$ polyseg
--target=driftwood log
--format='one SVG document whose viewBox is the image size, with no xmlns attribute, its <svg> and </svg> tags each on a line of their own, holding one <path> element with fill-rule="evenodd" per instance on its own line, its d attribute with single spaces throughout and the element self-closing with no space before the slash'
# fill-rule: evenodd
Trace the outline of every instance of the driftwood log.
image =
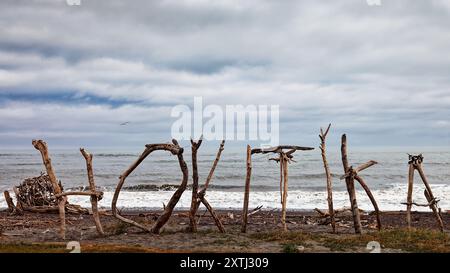
<svg viewBox="0 0 450 273">
<path fill-rule="evenodd" d="M 62 193 L 62 190 L 54 172 L 48 152 L 48 147 L 46 143 L 42 140 L 32 140 L 32 144 L 41 154 L 44 166 L 45 166 L 47 174 L 48 175 L 53 188 L 53 193 L 58 194 Z M 67 196 L 62 196 L 57 198 L 58 202 L 59 213 L 60 219 L 60 235 L 62 239 L 65 239 L 66 226 L 65 223 L 65 208 L 67 201 Z"/>
<path fill-rule="evenodd" d="M 321 153 L 322 158 L 325 171 L 327 186 L 327 198 L 328 208 L 330 219 L 332 230 L 334 234 L 336 231 L 336 226 L 335 215 L 333 206 L 332 185 L 332 178 L 330 169 L 328 163 L 326 153 L 326 138 L 329 132 L 331 126 L 331 122 L 325 131 L 324 132 L 322 128 L 320 128 L 320 133 L 319 137 L 321 141 L 320 147 Z"/>
<path fill-rule="evenodd" d="M 193 179 L 192 188 L 192 192 L 191 207 L 189 213 L 190 225 L 189 227 L 191 232 L 197 232 L 197 224 L 195 218 L 197 210 L 198 190 L 198 182 L 199 178 L 198 173 L 197 156 L 197 152 L 200 147 L 202 143 L 202 137 L 198 142 L 194 142 L 191 138 L 191 149 L 192 163 L 193 173 L 192 177 Z"/>
<path fill-rule="evenodd" d="M 148 144 L 143 152 L 135 162 L 119 177 L 119 181 L 114 194 L 111 207 L 113 215 L 118 219 L 124 222 L 135 226 L 145 231 L 157 234 L 160 233 L 161 228 L 167 223 L 172 213 L 174 208 L 178 202 L 186 188 L 188 180 L 188 168 L 183 157 L 183 148 L 179 146 L 178 142 L 174 139 L 173 139 L 171 144 Z M 172 155 L 176 155 L 177 157 L 182 174 L 182 179 L 181 183 L 165 207 L 163 213 L 158 218 L 152 228 L 147 227 L 123 216 L 119 212 L 117 208 L 117 203 L 120 192 L 124 184 L 126 179 L 144 160 L 147 157 L 153 152 L 158 150 L 169 151 Z"/>
<path fill-rule="evenodd" d="M 353 176 L 348 176 L 344 179 L 346 180 L 346 185 L 349 196 L 352 212 L 354 224 L 355 233 L 360 234 L 361 232 L 361 222 L 356 197 L 356 193 L 354 184 L 354 180 Z M 352 173 L 351 168 L 348 163 L 347 150 L 347 141 L 345 133 L 341 139 L 341 152 L 344 171 L 345 174 Z"/>
<path fill-rule="evenodd" d="M 9 215 L 22 215 L 23 213 L 22 209 L 14 204 L 13 200 L 10 195 L 9 191 L 4 191 L 4 197 L 8 207 L 8 211 Z"/>
<path fill-rule="evenodd" d="M 407 203 L 402 203 L 407 205 L 407 215 L 406 217 L 408 228 L 411 228 L 411 211 L 412 205 L 424 206 L 428 206 L 432 210 L 438 224 L 440 231 L 444 233 L 444 226 L 440 209 L 439 210 L 438 204 L 439 200 L 436 199 L 433 194 L 430 186 L 423 170 L 422 164 L 423 162 L 423 154 L 416 155 L 418 156 L 409 155 L 409 163 L 408 184 L 407 199 Z M 416 170 L 425 186 L 424 194 L 428 202 L 429 203 L 425 205 L 421 205 L 413 202 L 412 193 L 413 193 L 414 173 Z"/>
<path fill-rule="evenodd" d="M 242 221 L 241 232 L 245 233 L 247 228 L 248 216 L 248 208 L 249 200 L 250 186 L 252 167 L 251 153 L 252 151 L 250 145 L 247 145 L 246 156 L 246 176 L 245 185 L 244 198 L 244 202 L 242 216 Z"/>
<path fill-rule="evenodd" d="M 286 210 L 288 191 L 288 163 L 294 162 L 293 158 L 293 154 L 297 151 L 303 151 L 312 150 L 315 148 L 289 145 L 284 145 L 273 147 L 262 149 L 264 148 L 259 148 L 253 149 L 247 144 L 247 153 L 246 164 L 247 172 L 245 184 L 244 200 L 242 216 L 242 221 L 241 232 L 245 233 L 247 229 L 248 215 L 248 210 L 250 187 L 251 176 L 252 168 L 252 163 L 251 156 L 254 154 L 264 154 L 273 153 L 278 154 L 278 158 L 270 158 L 269 160 L 275 161 L 280 163 L 280 191 L 282 208 L 281 213 L 281 221 L 283 225 L 283 229 L 286 231 L 287 230 L 286 221 Z"/>
</svg>

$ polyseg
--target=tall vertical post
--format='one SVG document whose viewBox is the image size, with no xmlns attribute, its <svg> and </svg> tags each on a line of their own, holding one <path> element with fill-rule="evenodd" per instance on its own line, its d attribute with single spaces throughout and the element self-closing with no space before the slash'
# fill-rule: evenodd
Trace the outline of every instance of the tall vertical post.
<svg viewBox="0 0 450 273">
<path fill-rule="evenodd" d="M 244 202 L 242 216 L 242 223 L 241 232 L 244 233 L 246 232 L 247 228 L 248 209 L 249 201 L 250 185 L 252 168 L 251 155 L 251 149 L 250 145 L 247 145 L 247 150 L 246 167 L 247 171 L 245 185 Z"/>
</svg>

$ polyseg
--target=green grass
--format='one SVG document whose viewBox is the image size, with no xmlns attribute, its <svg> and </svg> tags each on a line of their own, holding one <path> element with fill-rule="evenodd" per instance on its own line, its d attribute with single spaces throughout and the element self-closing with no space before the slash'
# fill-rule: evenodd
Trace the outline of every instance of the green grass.
<svg viewBox="0 0 450 273">
<path fill-rule="evenodd" d="M 269 242 L 279 242 L 282 246 L 283 253 L 292 250 L 293 246 L 302 245 L 306 247 L 311 245 L 306 242 L 314 241 L 319 245 L 329 248 L 332 251 L 354 251 L 361 248 L 365 249 L 369 241 L 376 241 L 380 243 L 382 248 L 386 248 L 400 250 L 408 252 L 446 252 L 450 253 L 450 235 L 433 230 L 419 229 L 392 229 L 388 230 L 383 230 L 379 232 L 372 232 L 360 235 L 342 234 L 337 235 L 331 234 L 313 234 L 294 231 L 286 232 L 279 231 L 275 232 L 254 233 L 248 236 L 252 239 L 261 240 Z"/>
<path fill-rule="evenodd" d="M 288 243 L 290 244 L 283 244 L 282 247 L 282 252 L 285 253 L 297 253 L 299 252 L 297 246 L 294 244 Z"/>
<path fill-rule="evenodd" d="M 397 249 L 409 252 L 450 252 L 450 236 L 447 234 L 432 230 L 416 229 L 409 230 L 405 229 L 394 229 L 392 230 L 385 230 L 378 232 L 373 232 L 361 235 L 350 235 L 335 237 L 324 237 L 319 240 L 325 246 L 329 248 L 333 251 L 338 251 L 353 250 L 359 247 L 366 247 L 367 243 L 371 241 L 376 241 L 380 243 L 383 248 Z"/>
</svg>

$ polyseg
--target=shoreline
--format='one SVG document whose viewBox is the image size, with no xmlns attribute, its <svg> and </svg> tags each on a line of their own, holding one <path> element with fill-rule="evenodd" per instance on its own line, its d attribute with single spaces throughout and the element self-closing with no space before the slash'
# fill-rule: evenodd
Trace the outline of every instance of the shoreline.
<svg viewBox="0 0 450 273">
<path fill-rule="evenodd" d="M 67 237 L 65 241 L 60 239 L 58 235 L 59 222 L 57 214 L 26 213 L 21 216 L 8 216 L 7 211 L 0 211 L 0 252 L 69 252 L 65 248 L 65 242 L 78 241 L 85 252 L 183 252 L 234 252 L 247 253 L 292 252 L 366 252 L 367 241 L 380 240 L 385 252 L 450 252 L 448 230 L 445 234 L 439 233 L 432 212 L 412 212 L 413 222 L 412 237 L 406 230 L 406 220 L 405 213 L 401 211 L 381 212 L 383 227 L 381 232 L 377 232 L 375 216 L 368 212 L 362 213 L 363 235 L 354 235 L 351 212 L 344 212 L 337 215 L 337 234 L 333 234 L 327 220 L 314 211 L 308 210 L 299 211 L 288 210 L 287 218 L 288 231 L 283 233 L 279 211 L 261 210 L 249 217 L 248 232 L 244 234 L 240 232 L 241 210 L 216 210 L 224 225 L 227 233 L 219 233 L 212 218 L 201 208 L 198 212 L 198 233 L 188 233 L 189 219 L 187 210 L 175 210 L 167 224 L 159 235 L 150 234 L 129 226 L 113 217 L 110 211 L 102 212 L 101 221 L 107 235 L 103 238 L 97 235 L 92 215 L 67 214 Z M 150 227 L 162 210 L 125 210 L 120 213 Z M 443 213 L 443 219 L 446 227 L 450 226 L 450 213 Z"/>
</svg>

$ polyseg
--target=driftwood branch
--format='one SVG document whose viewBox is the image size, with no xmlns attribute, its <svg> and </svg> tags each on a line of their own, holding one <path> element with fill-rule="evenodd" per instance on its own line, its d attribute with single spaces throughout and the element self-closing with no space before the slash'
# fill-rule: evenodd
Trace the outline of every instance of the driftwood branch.
<svg viewBox="0 0 450 273">
<path fill-rule="evenodd" d="M 218 217 L 213 209 L 207 200 L 204 197 L 200 200 L 210 213 L 215 222 L 216 225 L 221 233 L 226 233 L 225 229 L 219 217 Z"/>
<path fill-rule="evenodd" d="M 285 155 L 282 152 L 280 155 L 280 164 L 283 165 L 283 181 L 282 210 L 282 215 L 281 219 L 283 226 L 284 231 L 287 231 L 286 218 L 286 210 L 288 191 L 288 160 Z"/>
<path fill-rule="evenodd" d="M 427 200 L 430 204 L 430 208 L 433 212 L 437 221 L 439 228 L 441 232 L 444 232 L 444 227 L 442 217 L 438 208 L 436 202 L 432 202 L 436 199 L 433 194 L 430 186 L 428 182 L 422 167 L 422 164 L 423 158 L 420 154 L 421 160 L 419 163 L 413 163 L 415 168 L 418 172 L 426 188 L 424 193 Z"/>
<path fill-rule="evenodd" d="M 290 155 L 296 151 L 298 150 L 305 151 L 310 150 L 314 150 L 314 148 L 309 147 L 305 147 L 289 145 L 282 145 L 280 146 L 272 147 L 264 149 L 260 148 L 256 148 L 251 150 L 251 154 L 256 154 L 260 153 L 264 154 L 271 153 L 279 153 L 286 149 L 292 150 L 290 151 Z"/>
<path fill-rule="evenodd" d="M 247 229 L 248 213 L 249 196 L 252 167 L 252 163 L 251 159 L 252 151 L 251 147 L 247 144 L 247 148 L 246 167 L 247 171 L 245 183 L 244 201 L 243 208 L 242 216 L 242 220 L 241 233 L 245 233 Z"/>
<path fill-rule="evenodd" d="M 52 166 L 50 157 L 49 156 L 47 144 L 42 140 L 32 140 L 32 144 L 41 154 L 42 159 L 48 175 L 53 187 L 54 194 L 60 194 L 62 191 L 57 180 L 55 173 Z M 67 201 L 67 196 L 62 196 L 58 198 L 58 202 L 60 221 L 60 235 L 62 239 L 65 239 L 66 226 L 65 223 L 65 208 Z"/>
<path fill-rule="evenodd" d="M 257 213 L 261 210 L 263 206 L 261 205 L 257 207 L 250 212 L 248 213 L 247 217 L 248 217 Z"/>
<path fill-rule="evenodd" d="M 102 199 L 103 193 L 104 192 L 96 192 L 96 188 L 94 178 L 92 162 L 93 158 L 93 155 L 89 153 L 82 148 L 80 148 L 80 151 L 86 161 L 86 165 L 88 178 L 89 187 L 91 192 L 90 199 L 92 211 L 93 216 L 96 227 L 98 233 L 103 236 L 105 234 L 102 227 L 98 210 L 98 201 Z"/>
<path fill-rule="evenodd" d="M 20 208 L 14 204 L 13 200 L 10 195 L 9 191 L 4 191 L 4 195 L 6 203 L 7 203 L 9 215 L 22 215 L 23 213 L 21 209 Z"/>
<path fill-rule="evenodd" d="M 381 230 L 382 225 L 381 227 L 380 211 L 377 203 L 372 193 L 369 188 L 365 182 L 360 176 L 356 175 L 354 178 L 356 179 L 365 191 L 370 200 L 371 201 L 375 211 L 376 215 L 377 222 L 377 226 L 378 230 Z"/>
<path fill-rule="evenodd" d="M 333 233 L 337 232 L 336 231 L 336 224 L 333 205 L 332 188 L 332 178 L 327 159 L 326 152 L 326 138 L 331 127 L 331 123 L 330 123 L 324 133 L 323 128 L 320 128 L 320 133 L 319 137 L 321 141 L 320 147 L 322 159 L 325 171 L 326 176 L 327 188 L 327 199 L 328 207 L 331 223 Z"/>
<path fill-rule="evenodd" d="M 360 216 L 356 199 L 356 193 L 354 183 L 354 176 L 350 176 L 346 178 L 346 185 L 349 196 L 352 211 L 354 224 L 355 233 L 360 234 L 361 232 L 361 223 Z M 352 170 L 350 166 L 349 166 L 347 154 L 347 139 L 345 134 L 343 134 L 341 140 L 341 152 L 344 171 L 345 174 L 350 173 L 352 173 Z"/>
<path fill-rule="evenodd" d="M 358 175 L 358 173 L 374 165 L 378 164 L 378 162 L 371 160 L 353 169 L 351 174 L 347 173 L 347 174 L 341 176 L 340 179 L 342 180 L 352 175 L 354 176 Z"/>
<path fill-rule="evenodd" d="M 193 177 L 192 190 L 192 195 L 190 211 L 189 210 L 190 228 L 191 232 L 196 232 L 197 230 L 197 224 L 195 218 L 196 213 L 197 211 L 198 189 L 198 182 L 199 178 L 198 173 L 197 156 L 197 152 L 200 147 L 202 143 L 202 138 L 199 138 L 201 139 L 197 142 L 196 142 L 191 139 L 192 163 L 193 172 L 192 179 Z"/>
</svg>

